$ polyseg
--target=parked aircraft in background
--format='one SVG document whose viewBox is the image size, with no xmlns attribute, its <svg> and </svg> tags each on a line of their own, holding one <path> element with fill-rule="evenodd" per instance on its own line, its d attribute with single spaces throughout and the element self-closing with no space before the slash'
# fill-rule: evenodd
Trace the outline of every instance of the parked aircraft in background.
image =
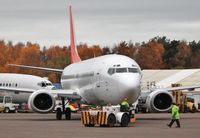
<svg viewBox="0 0 200 138">
<path fill-rule="evenodd" d="M 32 75 L 21 74 L 7 73 L 0 73 L 0 93 L 3 94 L 7 94 L 11 95 L 14 103 L 27 103 L 30 95 L 31 94 L 37 91 L 44 89 L 48 90 L 55 89 L 55 88 L 50 81 L 44 78 Z"/>
</svg>

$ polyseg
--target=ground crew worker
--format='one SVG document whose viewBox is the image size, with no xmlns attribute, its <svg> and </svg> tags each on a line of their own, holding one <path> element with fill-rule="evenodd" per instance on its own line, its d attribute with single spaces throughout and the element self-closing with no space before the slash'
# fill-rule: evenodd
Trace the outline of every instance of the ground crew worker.
<svg viewBox="0 0 200 138">
<path fill-rule="evenodd" d="M 179 108 L 176 104 L 176 103 L 173 102 L 172 105 L 173 103 L 172 108 L 172 109 L 171 113 L 172 111 L 171 116 L 171 122 L 168 124 L 167 124 L 170 128 L 172 126 L 175 121 L 176 121 L 177 126 L 175 127 L 180 128 L 180 124 L 179 119 L 180 119 Z"/>
<path fill-rule="evenodd" d="M 130 107 L 128 102 L 126 97 L 123 102 L 122 100 L 122 103 L 120 104 L 121 106 L 121 112 L 128 112 L 129 111 L 129 107 Z"/>
</svg>

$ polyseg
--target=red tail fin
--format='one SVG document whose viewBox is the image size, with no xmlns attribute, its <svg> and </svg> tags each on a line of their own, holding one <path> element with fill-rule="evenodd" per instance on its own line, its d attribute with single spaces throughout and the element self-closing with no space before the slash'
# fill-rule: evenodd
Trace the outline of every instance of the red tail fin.
<svg viewBox="0 0 200 138">
<path fill-rule="evenodd" d="M 70 36 L 71 42 L 70 53 L 71 63 L 76 63 L 81 61 L 81 60 L 78 54 L 77 49 L 75 45 L 74 33 L 73 26 L 73 21 L 72 12 L 72 8 L 70 4 Z"/>
</svg>

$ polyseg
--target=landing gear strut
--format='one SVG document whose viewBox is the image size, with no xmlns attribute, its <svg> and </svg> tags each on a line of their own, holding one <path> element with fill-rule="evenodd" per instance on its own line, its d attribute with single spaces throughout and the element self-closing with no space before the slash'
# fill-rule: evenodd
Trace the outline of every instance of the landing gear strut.
<svg viewBox="0 0 200 138">
<path fill-rule="evenodd" d="M 65 98 L 63 97 L 61 98 L 62 102 L 62 107 L 57 108 L 56 113 L 56 118 L 57 120 L 61 120 L 62 119 L 62 115 L 65 114 L 65 118 L 66 120 L 70 120 L 71 118 L 71 109 L 69 107 L 65 109 L 65 105 L 68 104 L 68 103 L 65 104 Z M 67 101 L 69 102 L 69 100 Z"/>
<path fill-rule="evenodd" d="M 66 108 L 65 113 L 65 118 L 66 120 L 70 120 L 71 118 L 71 112 L 70 108 Z"/>
<path fill-rule="evenodd" d="M 56 118 L 57 120 L 61 120 L 62 118 L 62 113 L 61 108 L 57 108 L 56 113 Z"/>
</svg>

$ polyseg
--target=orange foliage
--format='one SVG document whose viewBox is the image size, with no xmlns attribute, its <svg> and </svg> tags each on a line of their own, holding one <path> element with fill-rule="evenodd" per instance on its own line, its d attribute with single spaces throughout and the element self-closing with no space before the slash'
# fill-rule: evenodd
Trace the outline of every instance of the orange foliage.
<svg viewBox="0 0 200 138">
<path fill-rule="evenodd" d="M 91 47 L 88 47 L 87 44 L 82 44 L 84 45 L 79 45 L 78 48 L 78 52 L 81 59 L 84 60 L 96 57 L 101 56 L 103 52 L 102 51 L 102 50 L 99 46 L 95 45 Z"/>
<path fill-rule="evenodd" d="M 138 52 L 136 60 L 143 69 L 145 68 L 146 69 L 154 69 L 163 68 L 164 63 L 163 62 L 162 57 L 164 52 L 164 48 L 162 44 L 155 42 L 150 42 L 140 48 Z"/>
<path fill-rule="evenodd" d="M 40 50 L 39 45 L 33 44 L 28 43 L 27 46 L 28 47 L 25 47 L 22 49 L 20 53 L 21 53 L 19 58 L 17 59 L 15 63 L 20 64 L 30 65 L 39 66 L 41 64 L 40 57 Z"/>
<path fill-rule="evenodd" d="M 133 46 L 132 42 L 131 44 L 130 42 L 129 44 L 124 41 L 122 42 L 117 46 L 114 47 L 113 52 L 117 54 L 124 55 L 125 55 L 134 59 L 135 58 L 135 54 L 136 54 L 138 48 L 136 47 L 138 46 Z"/>
<path fill-rule="evenodd" d="M 200 67 L 200 62 L 199 64 L 200 56 L 200 47 L 200 42 L 196 43 L 196 42 L 191 43 L 191 47 L 188 46 L 186 42 L 175 41 L 171 42 L 167 39 L 155 39 L 150 42 L 141 44 L 143 45 L 137 44 L 133 45 L 133 43 L 128 43 L 124 41 L 115 46 L 113 49 L 106 47 L 102 48 L 98 45 L 94 45 L 90 47 L 86 44 L 81 44 L 76 48 L 78 48 L 78 52 L 82 60 L 84 60 L 103 55 L 113 53 L 124 55 L 136 60 L 142 69 L 160 69 L 168 67 L 175 68 L 185 68 Z M 69 49 L 66 47 L 52 46 L 49 48 L 44 47 L 42 52 L 40 49 L 40 46 L 37 44 L 33 44 L 29 42 L 27 44 L 19 43 L 14 45 L 10 42 L 6 43 L 2 40 L 0 40 L 0 72 L 18 73 L 22 73 L 36 75 L 43 77 L 47 77 L 53 82 L 60 82 L 60 76 L 52 73 L 48 73 L 39 71 L 35 71 L 26 69 L 16 68 L 5 66 L 9 63 L 30 65 L 31 66 L 40 66 L 52 68 L 62 69 L 70 64 Z M 165 59 L 170 59 L 170 62 L 167 62 L 168 60 Z M 190 50 L 192 46 L 193 51 Z"/>
</svg>

